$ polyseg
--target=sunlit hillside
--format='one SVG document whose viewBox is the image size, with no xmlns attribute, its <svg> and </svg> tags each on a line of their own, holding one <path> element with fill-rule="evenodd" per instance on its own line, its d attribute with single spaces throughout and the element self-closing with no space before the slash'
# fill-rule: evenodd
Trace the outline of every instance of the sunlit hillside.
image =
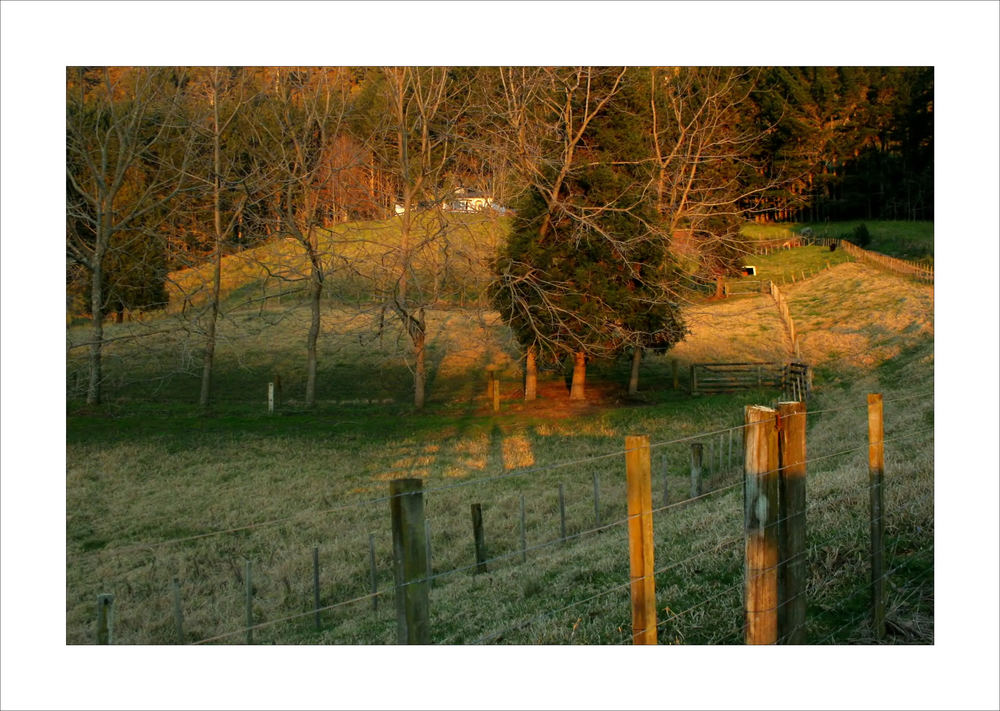
<svg viewBox="0 0 1000 711">
<path fill-rule="evenodd" d="M 428 211 L 415 214 L 409 238 L 413 273 L 424 281 L 423 289 L 431 294 L 431 299 L 459 300 L 473 297 L 488 277 L 488 261 L 495 255 L 498 244 L 509 228 L 510 219 L 491 212 L 466 214 L 458 212 Z M 365 300 L 373 292 L 383 288 L 394 278 L 400 260 L 402 219 L 398 216 L 384 221 L 343 223 L 327 229 L 316 228 L 317 249 L 324 269 L 326 297 L 341 300 Z M 272 240 L 261 246 L 225 256 L 222 261 L 221 280 L 222 298 L 231 305 L 288 302 L 303 298 L 310 271 L 310 263 L 305 248 L 292 237 Z M 168 274 L 169 311 L 206 303 L 211 289 L 213 266 L 206 261 L 199 266 Z"/>
</svg>

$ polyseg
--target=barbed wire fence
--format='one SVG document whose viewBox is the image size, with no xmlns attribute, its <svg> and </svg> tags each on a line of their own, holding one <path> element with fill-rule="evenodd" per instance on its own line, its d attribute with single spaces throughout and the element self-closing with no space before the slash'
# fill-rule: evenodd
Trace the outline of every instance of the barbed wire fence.
<svg viewBox="0 0 1000 711">
<path fill-rule="evenodd" d="M 84 553 L 84 564 L 99 571 L 101 594 L 119 594 L 111 613 L 107 604 L 99 605 L 98 629 L 115 630 L 104 638 L 119 644 L 163 643 L 304 642 L 394 643 L 399 622 L 391 604 L 413 584 L 427 585 L 431 602 L 430 641 L 438 643 L 628 643 L 630 575 L 627 562 L 629 516 L 625 503 L 624 450 L 472 479 L 419 487 L 429 515 L 425 520 L 426 567 L 414 581 L 400 580 L 392 547 L 370 531 L 387 518 L 393 495 L 366 498 L 319 510 L 158 541 Z M 869 643 L 878 640 L 866 626 L 871 588 L 878 582 L 889 583 L 889 630 L 893 641 L 927 643 L 933 636 L 933 494 L 908 498 L 932 469 L 906 466 L 914 442 L 928 446 L 934 427 L 908 427 L 882 438 L 889 464 L 887 504 L 878 518 L 888 531 L 884 570 L 876 580 L 867 579 L 866 499 L 871 489 L 861 457 L 871 443 L 851 440 L 831 451 L 810 453 L 806 518 L 811 522 L 804 557 L 811 575 L 804 592 L 811 613 L 804 622 L 808 643 Z M 745 639 L 744 511 L 737 492 L 744 487 L 745 424 L 650 442 L 655 540 L 656 628 L 661 640 L 674 643 L 737 644 Z M 293 563 L 277 560 L 265 544 L 252 545 L 253 534 L 282 526 L 298 526 L 360 512 L 369 514 L 353 557 L 348 556 L 335 583 L 321 580 L 318 542 L 313 548 L 312 590 L 301 582 L 308 579 L 308 554 Z M 234 583 L 221 586 L 198 584 L 199 570 L 212 564 L 203 547 L 215 540 L 218 562 L 228 555 Z M 456 525 L 463 517 L 445 512 L 469 509 L 470 505 L 484 506 L 485 546 L 480 551 L 471 528 Z M 824 427 L 823 415 L 860 416 L 864 405 L 820 409 L 806 414 L 815 429 Z M 525 495 L 525 480 L 551 482 L 552 496 Z M 116 569 L 106 561 L 136 557 L 119 579 L 104 577 Z M 186 550 L 190 555 L 187 584 L 175 574 Z M 909 402 L 927 394 L 913 394 L 885 400 L 886 404 Z M 324 557 L 342 556 L 346 544 L 342 541 Z M 147 577 L 138 572 L 145 567 L 157 572 Z M 233 561 L 242 552 L 244 567 Z M 214 628 L 205 621 L 217 614 Z M 270 604 L 265 593 L 280 598 Z"/>
</svg>

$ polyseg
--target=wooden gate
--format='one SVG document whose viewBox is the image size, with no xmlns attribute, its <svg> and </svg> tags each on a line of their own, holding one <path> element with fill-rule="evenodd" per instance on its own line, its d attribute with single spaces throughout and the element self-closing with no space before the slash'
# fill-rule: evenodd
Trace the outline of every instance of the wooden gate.
<svg viewBox="0 0 1000 711">
<path fill-rule="evenodd" d="M 744 390 L 765 388 L 782 390 L 786 398 L 795 401 L 805 401 L 811 391 L 811 370 L 808 364 L 801 363 L 745 362 L 743 363 L 699 363 L 691 365 L 691 394 L 696 395 L 734 392 Z"/>
</svg>

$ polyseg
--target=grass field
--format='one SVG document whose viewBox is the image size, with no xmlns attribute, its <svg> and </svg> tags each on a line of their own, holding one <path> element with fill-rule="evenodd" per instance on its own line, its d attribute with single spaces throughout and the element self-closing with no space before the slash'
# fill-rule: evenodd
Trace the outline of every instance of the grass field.
<svg viewBox="0 0 1000 711">
<path fill-rule="evenodd" d="M 562 372 L 543 373 L 538 402 L 523 403 L 516 349 L 494 315 L 450 307 L 430 313 L 429 407 L 415 414 L 409 404 L 410 378 L 402 335 L 391 328 L 373 338 L 370 313 L 336 303 L 325 307 L 316 408 L 300 408 L 304 307 L 285 303 L 280 309 L 231 312 L 221 323 L 216 404 L 208 417 L 196 410 L 198 362 L 190 334 L 169 318 L 111 326 L 107 366 L 114 396 L 101 409 L 86 408 L 74 399 L 81 365 L 73 349 L 68 357 L 66 642 L 92 643 L 96 594 L 116 595 L 115 639 L 122 644 L 174 644 L 172 580 L 179 580 L 186 642 L 244 643 L 245 559 L 253 563 L 253 614 L 256 643 L 385 644 L 395 640 L 387 481 L 404 475 L 424 479 L 433 561 L 432 636 L 435 643 L 620 643 L 629 641 L 628 560 L 625 526 L 623 440 L 627 434 L 648 434 L 653 444 L 654 500 L 662 506 L 664 482 L 671 505 L 655 514 L 661 643 L 737 644 L 742 642 L 742 506 L 739 429 L 745 404 L 772 404 L 781 394 L 770 390 L 691 399 L 684 390 L 688 365 L 708 360 L 786 360 L 787 338 L 769 295 L 692 303 L 686 311 L 692 334 L 667 355 L 645 359 L 638 400 L 625 398 L 626 362 L 594 363 L 587 402 L 570 403 Z M 866 623 L 867 492 L 865 394 L 882 391 L 886 399 L 887 530 L 892 642 L 933 642 L 933 377 L 933 287 L 918 285 L 857 263 L 826 262 L 827 255 L 804 248 L 760 258 L 762 275 L 823 266 L 815 275 L 784 288 L 802 340 L 803 356 L 816 367 L 816 393 L 809 403 L 809 641 L 816 643 L 870 643 Z M 709 497 L 688 504 L 689 436 L 705 444 Z M 474 575 L 470 508 L 483 505 L 490 565 L 488 574 Z M 312 554 L 319 551 L 322 606 L 339 605 L 324 612 L 320 631 L 313 628 Z M 487 365 L 500 368 L 503 410 L 491 414 L 485 396 Z M 276 415 L 265 414 L 266 383 L 281 375 L 282 398 Z M 379 603 L 374 611 L 369 595 L 369 534 L 374 539 Z M 526 501 L 527 563 L 520 558 L 520 497 Z M 565 493 L 567 542 L 560 542 L 559 485 Z M 682 389 L 672 389 L 671 359 L 679 363 Z M 596 476 L 601 505 L 595 516 L 593 490 Z"/>
<path fill-rule="evenodd" d="M 852 221 L 812 223 L 786 223 L 774 225 L 749 224 L 742 230 L 745 235 L 761 240 L 785 239 L 789 234 L 799 232 L 808 227 L 815 237 L 853 240 L 854 230 L 863 223 L 869 231 L 871 242 L 864 248 L 891 256 L 912 261 L 921 261 L 933 266 L 934 250 L 934 223 L 923 221 L 874 221 L 854 220 Z"/>
</svg>

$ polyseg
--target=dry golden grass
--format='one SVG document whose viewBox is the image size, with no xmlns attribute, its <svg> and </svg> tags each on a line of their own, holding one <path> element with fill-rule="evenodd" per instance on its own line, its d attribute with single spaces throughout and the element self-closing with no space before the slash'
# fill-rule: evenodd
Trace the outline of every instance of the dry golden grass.
<svg viewBox="0 0 1000 711">
<path fill-rule="evenodd" d="M 670 355 L 685 364 L 704 362 L 782 362 L 787 359 L 788 337 L 770 294 L 750 297 L 733 297 L 725 300 L 694 304 L 684 310 L 684 316 L 691 333 L 671 350 Z"/>
<path fill-rule="evenodd" d="M 485 267 L 486 260 L 494 254 L 499 241 L 509 228 L 509 219 L 492 214 L 432 213 L 417 214 L 411 228 L 411 244 L 423 245 L 411 258 L 414 272 L 448 272 L 482 283 L 488 278 Z M 401 224 L 398 217 L 382 221 L 345 223 L 317 230 L 317 249 L 330 287 L 358 282 L 368 286 L 385 285 L 386 279 L 392 277 L 398 261 L 401 242 Z M 302 290 L 311 270 L 304 248 L 293 238 L 287 237 L 223 257 L 220 283 L 223 300 L 238 292 L 243 300 L 275 299 L 278 294 Z M 195 267 L 178 270 L 168 275 L 167 288 L 171 311 L 175 311 L 186 305 L 200 305 L 208 301 L 213 272 L 212 264 L 202 264 Z"/>
<path fill-rule="evenodd" d="M 806 361 L 816 365 L 834 361 L 853 368 L 869 369 L 875 365 L 892 359 L 908 347 L 933 339 L 934 287 L 901 278 L 860 263 L 846 263 L 824 272 L 803 283 L 783 287 L 799 335 L 801 352 Z"/>
</svg>

